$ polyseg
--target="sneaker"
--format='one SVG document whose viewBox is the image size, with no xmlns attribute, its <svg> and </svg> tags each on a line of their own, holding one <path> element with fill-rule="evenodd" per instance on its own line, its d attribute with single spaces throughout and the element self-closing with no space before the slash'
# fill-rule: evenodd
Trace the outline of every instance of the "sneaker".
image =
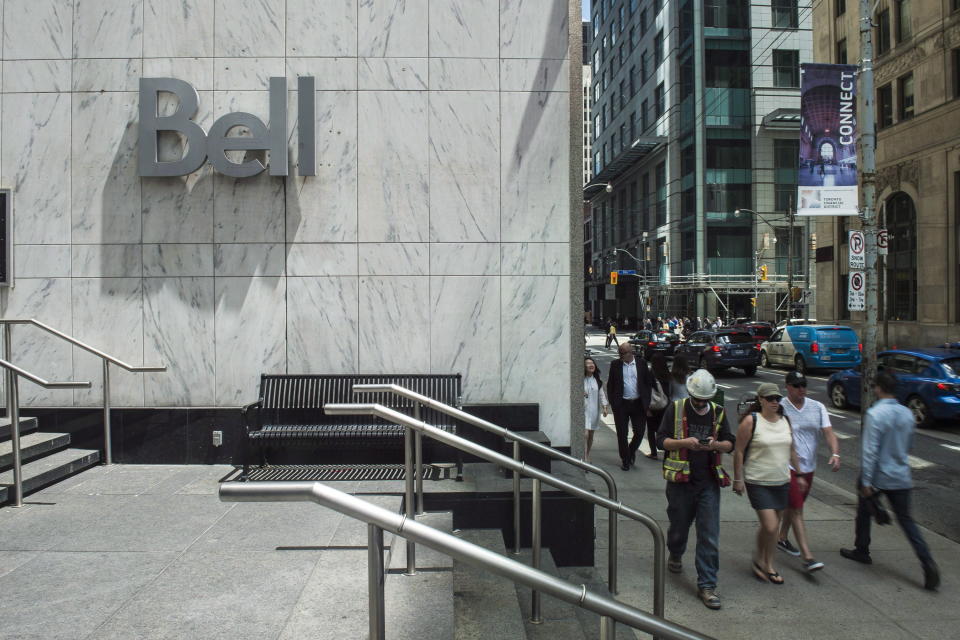
<svg viewBox="0 0 960 640">
<path fill-rule="evenodd" d="M 843 548 L 839 551 L 842 557 L 865 564 L 872 564 L 872 559 L 869 553 L 856 549 L 849 549 Z"/>
<path fill-rule="evenodd" d="M 940 583 L 940 577 L 938 568 L 935 563 L 923 564 L 924 578 L 924 588 L 928 590 L 936 590 Z"/>
<path fill-rule="evenodd" d="M 823 562 L 818 561 L 814 559 L 806 560 L 803 563 L 804 568 L 807 573 L 811 573 L 817 571 L 821 569 L 825 566 Z"/>
<path fill-rule="evenodd" d="M 703 588 L 698 590 L 698 594 L 701 600 L 707 608 L 717 610 L 721 608 L 721 601 L 719 596 L 718 596 L 713 588 Z"/>
<path fill-rule="evenodd" d="M 794 546 L 792 544 L 787 538 L 783 540 L 778 540 L 777 544 L 777 548 L 787 553 L 792 556 L 799 557 L 801 554 L 800 550 Z"/>
<path fill-rule="evenodd" d="M 680 573 L 682 570 L 682 558 L 678 555 L 670 554 L 667 563 L 667 567 L 670 572 L 676 573 Z"/>
</svg>

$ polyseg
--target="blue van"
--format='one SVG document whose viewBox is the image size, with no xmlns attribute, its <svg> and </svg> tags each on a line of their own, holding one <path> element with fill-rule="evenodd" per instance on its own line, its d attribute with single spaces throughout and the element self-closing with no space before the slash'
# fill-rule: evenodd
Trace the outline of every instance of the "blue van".
<svg viewBox="0 0 960 640">
<path fill-rule="evenodd" d="M 852 367 L 860 364 L 862 347 L 855 332 L 850 327 L 834 325 L 792 325 L 778 328 L 768 340 L 761 345 L 760 362 L 762 366 L 767 367 L 780 365 L 803 371 L 820 368 L 841 369 Z"/>
</svg>

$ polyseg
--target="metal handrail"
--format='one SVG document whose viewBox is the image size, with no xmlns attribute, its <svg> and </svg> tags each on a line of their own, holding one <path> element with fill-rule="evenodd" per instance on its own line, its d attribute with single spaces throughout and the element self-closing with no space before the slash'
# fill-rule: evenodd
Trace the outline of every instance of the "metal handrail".
<svg viewBox="0 0 960 640">
<path fill-rule="evenodd" d="M 228 482 L 220 485 L 219 498 L 224 502 L 311 501 L 368 524 L 368 572 L 370 611 L 370 640 L 382 640 L 385 634 L 383 586 L 384 573 L 383 558 L 383 530 L 396 535 L 433 549 L 458 560 L 501 576 L 553 597 L 661 638 L 672 640 L 713 640 L 711 637 L 622 603 L 611 597 L 590 591 L 584 584 L 576 585 L 449 534 L 317 482 Z M 386 408 L 386 419 L 393 419 L 395 412 Z"/>
<path fill-rule="evenodd" d="M 353 389 L 354 393 L 363 393 L 388 392 L 410 399 L 430 408 L 499 436 L 514 443 L 513 452 L 514 460 L 519 461 L 519 445 L 523 445 L 539 453 L 570 464 L 583 470 L 600 476 L 606 483 L 608 491 L 608 498 L 613 501 L 618 500 L 618 490 L 613 476 L 604 469 L 485 420 L 459 409 L 433 399 L 396 384 L 354 384 Z M 608 587 L 612 595 L 617 595 L 618 563 L 618 546 L 617 515 L 610 511 L 608 530 L 609 557 L 608 562 Z M 520 553 L 520 491 L 519 472 L 514 471 L 513 497 L 514 501 L 514 553 Z M 418 456 L 416 477 L 418 481 L 419 498 L 422 505 L 422 472 Z"/>
<path fill-rule="evenodd" d="M 534 479 L 591 503 L 644 524 L 654 537 L 654 614 L 662 618 L 664 614 L 665 571 L 666 567 L 665 548 L 665 538 L 659 523 L 648 515 L 626 506 L 619 501 L 614 501 L 560 479 L 553 475 L 493 451 L 468 439 L 452 434 L 380 404 L 326 404 L 323 411 L 328 415 L 373 415 L 424 434 L 442 443 Z M 539 525 L 539 513 L 533 511 L 534 529 Z M 536 616 L 537 595 L 534 591 L 534 620 Z M 534 549 L 533 554 L 536 560 L 538 550 Z M 612 626 L 608 637 L 613 637 Z M 412 469 L 408 466 L 408 478 Z M 540 486 L 535 483 L 534 490 Z"/>
<path fill-rule="evenodd" d="M 13 364 L 4 359 L 0 359 L 0 366 L 8 371 L 7 380 L 7 407 L 10 420 L 11 443 L 13 462 L 14 497 L 13 506 L 20 507 L 23 503 L 22 460 L 20 444 L 19 411 L 19 378 L 24 378 L 38 385 L 49 389 L 64 388 L 90 388 L 90 382 L 69 381 L 55 382 L 48 381 Z"/>
<path fill-rule="evenodd" d="M 112 445 L 110 423 L 110 364 L 114 364 L 132 373 L 162 372 L 167 370 L 166 366 L 134 366 L 120 360 L 42 322 L 32 319 L 0 319 L 4 332 L 4 358 L 8 361 L 12 359 L 12 335 L 11 326 L 16 325 L 33 325 L 82 349 L 102 359 L 103 407 L 104 431 L 104 464 L 112 464 Z"/>
</svg>

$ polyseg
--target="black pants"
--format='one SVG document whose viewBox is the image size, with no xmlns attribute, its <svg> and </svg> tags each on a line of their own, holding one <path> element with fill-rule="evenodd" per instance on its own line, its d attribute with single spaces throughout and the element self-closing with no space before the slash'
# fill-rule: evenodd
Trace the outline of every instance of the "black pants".
<svg viewBox="0 0 960 640">
<path fill-rule="evenodd" d="M 906 488 L 901 490 L 877 490 L 886 495 L 901 527 L 908 540 L 912 546 L 916 555 L 923 565 L 933 564 L 933 559 L 925 541 L 910 513 L 910 504 L 911 490 Z M 858 506 L 855 524 L 856 537 L 855 542 L 856 549 L 865 553 L 869 552 L 871 524 L 871 514 L 866 502 L 861 496 L 858 501 Z"/>
<path fill-rule="evenodd" d="M 658 453 L 657 442 L 657 432 L 659 429 L 665 413 L 665 409 L 660 411 L 651 410 L 651 415 L 647 417 L 647 427 L 646 425 L 648 443 L 651 451 L 651 453 Z"/>
<path fill-rule="evenodd" d="M 619 454 L 623 463 L 628 463 L 639 447 L 646 425 L 646 411 L 642 402 L 638 399 L 635 400 L 623 400 L 621 404 L 613 409 L 618 441 Z M 633 432 L 629 445 L 627 439 L 628 423 L 632 426 Z"/>
</svg>

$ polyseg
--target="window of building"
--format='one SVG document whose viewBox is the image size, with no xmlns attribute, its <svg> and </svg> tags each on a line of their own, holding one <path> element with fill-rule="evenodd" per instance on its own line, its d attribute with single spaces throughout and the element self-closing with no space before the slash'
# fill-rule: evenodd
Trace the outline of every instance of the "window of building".
<svg viewBox="0 0 960 640">
<path fill-rule="evenodd" d="M 626 54 L 625 45 L 621 44 L 620 48 L 619 46 L 618 57 L 619 64 L 621 67 L 625 64 L 626 58 Z"/>
<path fill-rule="evenodd" d="M 656 88 L 655 95 L 655 113 L 657 118 L 659 118 L 664 114 L 665 108 L 665 92 L 664 83 L 660 83 Z"/>
<path fill-rule="evenodd" d="M 601 82 L 598 80 L 594 85 L 594 103 L 598 102 L 600 98 L 601 90 Z"/>
<path fill-rule="evenodd" d="M 619 29 L 622 33 L 626 19 L 626 3 L 625 3 L 619 7 Z"/>
<path fill-rule="evenodd" d="M 649 126 L 649 107 L 648 100 L 643 100 L 641 104 L 641 128 L 642 132 L 646 132 Z"/>
<path fill-rule="evenodd" d="M 627 139 L 627 126 L 626 122 L 620 124 L 620 128 L 619 129 L 620 133 L 621 149 L 625 146 L 629 145 L 629 141 Z"/>
<path fill-rule="evenodd" d="M 898 86 L 899 120 L 903 121 L 913 118 L 914 114 L 914 81 L 912 72 L 898 79 Z"/>
<path fill-rule="evenodd" d="M 877 124 L 878 128 L 890 127 L 893 123 L 893 101 L 892 88 L 890 84 L 886 84 L 877 90 Z"/>
<path fill-rule="evenodd" d="M 845 38 L 837 42 L 836 47 L 836 64 L 847 64 L 847 42 Z"/>
<path fill-rule="evenodd" d="M 904 42 L 912 37 L 911 0 L 895 0 L 896 20 L 896 38 L 898 44 Z"/>
<path fill-rule="evenodd" d="M 601 154 L 599 150 L 594 152 L 594 173 L 596 174 L 600 172 L 603 167 L 602 163 Z"/>
<path fill-rule="evenodd" d="M 635 13 L 638 7 L 639 1 L 640 0 L 630 0 L 630 11 L 631 15 Z"/>
<path fill-rule="evenodd" d="M 631 112 L 629 116 L 629 133 L 631 144 L 637 138 L 636 125 L 636 116 L 635 112 Z"/>
<path fill-rule="evenodd" d="M 666 162 L 662 162 L 657 165 L 655 170 L 656 192 L 656 227 L 666 224 L 667 204 L 667 189 L 666 166 Z"/>
<path fill-rule="evenodd" d="M 629 221 L 629 236 L 637 236 L 640 232 L 640 215 L 638 199 L 638 190 L 636 181 L 632 181 L 629 187 L 630 198 L 628 215 Z"/>
<path fill-rule="evenodd" d="M 917 235 L 916 214 L 913 201 L 907 194 L 900 192 L 891 197 L 886 204 L 886 225 L 890 239 L 888 252 L 886 281 L 887 285 L 887 316 L 889 320 L 916 321 L 917 295 Z"/>
<path fill-rule="evenodd" d="M 656 33 L 654 44 L 654 56 L 655 64 L 659 65 L 663 59 L 663 52 L 664 40 L 663 31 L 662 29 Z"/>
<path fill-rule="evenodd" d="M 773 67 L 773 87 L 794 88 L 799 87 L 799 51 L 795 50 L 774 50 L 772 55 Z"/>
<path fill-rule="evenodd" d="M 593 37 L 596 38 L 598 37 L 600 30 L 600 14 L 596 13 L 593 17 Z"/>
<path fill-rule="evenodd" d="M 617 42 L 617 37 L 618 31 L 617 22 L 615 19 L 611 24 L 609 29 L 610 39 L 611 46 L 616 46 Z"/>
<path fill-rule="evenodd" d="M 960 98 L 960 48 L 952 50 L 952 58 L 953 92 L 954 98 Z M 955 1 L 960 2 L 960 0 Z"/>
<path fill-rule="evenodd" d="M 951 11 L 956 11 L 960 10 L 960 0 L 952 0 L 951 7 Z"/>
<path fill-rule="evenodd" d="M 838 17 L 844 14 L 846 10 L 846 0 L 835 0 L 835 15 Z"/>
<path fill-rule="evenodd" d="M 616 223 L 616 236 L 615 243 L 621 243 L 626 239 L 628 231 L 628 225 L 630 216 L 628 215 L 627 194 L 626 190 L 621 190 L 617 199 L 617 209 L 615 213 Z"/>
<path fill-rule="evenodd" d="M 627 79 L 624 79 L 619 82 L 620 102 L 620 108 L 621 110 L 626 107 L 630 97 L 627 91 L 627 84 L 626 86 Z"/>
<path fill-rule="evenodd" d="M 712 50 L 705 60 L 705 86 L 712 88 L 750 88 L 750 51 L 724 50 Z M 692 77 L 692 67 L 689 73 Z"/>
<path fill-rule="evenodd" d="M 594 141 L 598 136 L 601 129 L 601 123 L 600 121 L 601 117 L 599 113 L 594 115 Z"/>
<path fill-rule="evenodd" d="M 651 209 L 651 195 L 649 183 L 649 174 L 645 173 L 641 179 L 641 199 L 642 219 L 641 224 L 644 230 L 648 231 L 652 230 Z"/>
<path fill-rule="evenodd" d="M 604 143 L 602 148 L 603 150 L 603 161 L 605 165 L 609 163 L 610 159 L 609 147 L 609 143 Z"/>
<path fill-rule="evenodd" d="M 797 0 L 772 0 L 771 6 L 772 16 L 772 28 L 779 29 L 794 29 L 798 28 L 798 4 Z"/>
<path fill-rule="evenodd" d="M 648 22 L 647 9 L 643 9 L 640 14 L 640 30 L 641 34 L 646 32 L 648 26 Z"/>
<path fill-rule="evenodd" d="M 645 83 L 648 78 L 649 70 L 648 57 L 648 53 L 645 49 L 641 56 L 641 83 Z"/>
<path fill-rule="evenodd" d="M 704 0 L 703 11 L 704 26 L 713 28 L 736 29 L 747 28 L 749 20 L 748 13 L 751 4 L 737 0 Z"/>
<path fill-rule="evenodd" d="M 891 35 L 890 30 L 890 14 L 889 9 L 884 9 L 876 14 L 875 24 L 876 26 L 876 35 L 875 39 L 877 55 L 881 55 L 889 51 L 891 43 L 890 39 Z"/>
<path fill-rule="evenodd" d="M 611 159 L 616 157 L 619 151 L 617 146 L 618 140 L 617 133 L 615 132 L 611 134 L 610 142 L 610 146 L 612 151 Z"/>
<path fill-rule="evenodd" d="M 774 139 L 774 171 L 775 193 L 775 210 L 779 212 L 787 211 L 791 207 L 797 191 L 799 162 L 799 141 L 795 139 Z"/>
<path fill-rule="evenodd" d="M 631 26 L 629 33 L 629 45 L 631 53 L 636 47 L 637 43 L 636 28 Z"/>
<path fill-rule="evenodd" d="M 629 74 L 629 94 L 631 97 L 636 94 L 636 91 L 638 87 L 638 84 L 636 76 L 637 71 L 635 66 L 631 66 Z"/>
</svg>

